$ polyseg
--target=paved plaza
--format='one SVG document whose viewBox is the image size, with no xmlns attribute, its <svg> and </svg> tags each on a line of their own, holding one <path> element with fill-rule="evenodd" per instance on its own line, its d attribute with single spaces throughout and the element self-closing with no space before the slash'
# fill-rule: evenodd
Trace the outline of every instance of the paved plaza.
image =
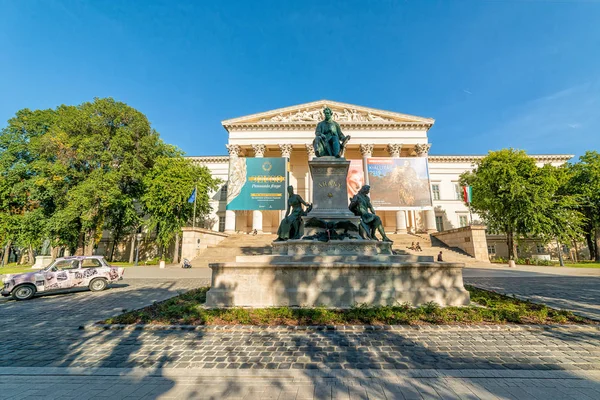
<svg viewBox="0 0 600 400">
<path fill-rule="evenodd" d="M 145 270 L 130 271 L 128 278 L 109 290 L 98 293 L 82 292 L 41 297 L 25 302 L 0 300 L 1 339 L 0 346 L 0 398 L 55 398 L 59 399 L 114 398 L 175 398 L 338 399 L 447 399 L 600 399 L 600 329 L 595 327 L 468 326 L 464 327 L 388 327 L 384 329 L 353 327 L 307 329 L 252 327 L 210 327 L 193 331 L 171 330 L 94 330 L 78 328 L 112 315 L 163 300 L 188 289 L 209 284 L 204 271 L 176 272 Z M 526 271 L 508 271 L 496 268 L 470 268 L 465 271 L 465 282 L 527 296 L 549 297 L 593 311 L 599 304 L 597 276 L 569 276 Z"/>
</svg>

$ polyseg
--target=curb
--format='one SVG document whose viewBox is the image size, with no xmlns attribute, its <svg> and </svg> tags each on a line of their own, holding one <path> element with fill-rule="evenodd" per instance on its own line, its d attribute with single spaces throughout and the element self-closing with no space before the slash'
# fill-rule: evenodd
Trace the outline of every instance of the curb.
<svg viewBox="0 0 600 400">
<path fill-rule="evenodd" d="M 122 324 L 101 324 L 97 323 L 80 326 L 78 330 L 91 331 L 111 330 L 142 331 L 193 331 L 216 332 L 334 332 L 368 332 L 383 331 L 406 332 L 415 332 L 482 331 L 503 331 L 507 332 L 518 331 L 563 331 L 567 332 L 580 331 L 600 331 L 600 326 L 580 325 L 518 325 L 514 324 L 498 325 L 419 325 L 415 326 L 407 325 L 337 325 L 315 326 L 293 326 L 277 325 L 273 326 L 263 325 L 163 325 L 141 324 L 130 325 Z"/>
</svg>

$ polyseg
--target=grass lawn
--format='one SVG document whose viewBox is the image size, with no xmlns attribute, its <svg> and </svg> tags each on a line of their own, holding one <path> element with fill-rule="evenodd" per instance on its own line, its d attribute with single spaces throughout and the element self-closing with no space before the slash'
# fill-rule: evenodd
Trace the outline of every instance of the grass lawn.
<svg viewBox="0 0 600 400">
<path fill-rule="evenodd" d="M 594 262 L 580 262 L 578 263 L 565 263 L 565 267 L 582 268 L 600 268 L 600 263 Z"/>
<path fill-rule="evenodd" d="M 359 306 L 346 310 L 327 309 L 323 307 L 311 308 L 299 308 L 283 307 L 256 309 L 236 308 L 211 310 L 204 308 L 208 287 L 195 289 L 181 295 L 139 310 L 128 312 L 105 321 L 110 324 L 209 325 L 354 325 L 365 324 L 369 325 L 424 324 L 501 324 L 510 323 L 533 324 L 596 324 L 596 322 L 573 314 L 569 311 L 558 310 L 465 285 L 471 296 L 471 300 L 480 306 L 440 308 L 436 303 L 429 303 L 416 308 L 406 304 L 394 306 L 378 307 Z"/>
<path fill-rule="evenodd" d="M 2 267 L 0 267 L 0 275 L 9 274 L 17 274 L 27 272 L 34 272 L 35 270 L 31 268 L 31 265 L 18 265 L 15 263 L 10 263 Z"/>
</svg>

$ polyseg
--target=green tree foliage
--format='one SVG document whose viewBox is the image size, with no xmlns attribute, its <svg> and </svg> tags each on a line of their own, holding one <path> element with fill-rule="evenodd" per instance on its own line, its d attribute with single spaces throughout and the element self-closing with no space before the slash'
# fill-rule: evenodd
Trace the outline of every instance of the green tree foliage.
<svg viewBox="0 0 600 400">
<path fill-rule="evenodd" d="M 506 235 L 510 259 L 517 259 L 516 239 L 527 237 L 549 241 L 553 239 L 568 241 L 581 234 L 581 227 L 583 223 L 583 217 L 577 209 L 578 205 L 576 198 L 564 190 L 565 185 L 569 179 L 569 171 L 563 167 L 556 168 L 550 165 L 538 167 L 533 159 L 522 150 L 505 149 L 491 153 L 477 163 L 475 170 L 461 174 L 461 184 L 473 186 L 472 209 L 482 217 L 492 231 L 501 232 Z"/>
<path fill-rule="evenodd" d="M 193 190 L 197 187 L 196 198 L 196 217 L 200 216 L 210 212 L 209 193 L 217 189 L 221 181 L 212 177 L 210 172 L 206 167 L 194 165 L 190 160 L 180 158 L 176 159 L 163 157 L 157 159 L 155 164 L 144 180 L 146 189 L 142 199 L 143 204 L 148 217 L 148 230 L 156 230 L 158 242 L 165 248 L 175 239 L 175 247 L 172 262 L 177 263 L 179 259 L 178 253 L 179 247 L 179 233 L 182 227 L 186 225 L 192 220 L 193 210 L 193 204 L 187 201 Z"/>
<path fill-rule="evenodd" d="M 135 207 L 144 192 L 144 178 L 154 165 L 154 160 L 161 157 L 181 158 L 181 153 L 172 146 L 163 143 L 144 115 L 126 104 L 107 98 L 84 103 L 78 106 L 61 106 L 52 110 L 20 110 L 0 132 L 0 215 L 12 218 L 0 218 L 0 239 L 4 245 L 10 240 L 24 247 L 38 247 L 45 238 L 51 238 L 54 246 L 62 245 L 86 254 L 91 254 L 105 227 L 111 228 L 118 240 L 139 225 L 139 212 Z"/>
<path fill-rule="evenodd" d="M 581 212 L 586 218 L 584 228 L 584 234 L 590 251 L 590 255 L 596 262 L 600 262 L 600 154 L 595 151 L 589 151 L 579 158 L 579 162 L 570 165 L 570 179 L 567 186 L 567 191 L 577 196 Z"/>
</svg>

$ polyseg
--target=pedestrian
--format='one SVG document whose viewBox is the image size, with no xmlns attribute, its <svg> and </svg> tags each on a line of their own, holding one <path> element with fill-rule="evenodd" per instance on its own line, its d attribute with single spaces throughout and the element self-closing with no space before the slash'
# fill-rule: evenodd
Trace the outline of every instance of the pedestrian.
<svg viewBox="0 0 600 400">
<path fill-rule="evenodd" d="M 422 249 L 418 241 L 415 246 L 415 250 L 418 251 L 422 251 Z"/>
<path fill-rule="evenodd" d="M 437 257 L 437 261 L 439 262 L 443 262 L 442 251 L 440 251 Z"/>
<path fill-rule="evenodd" d="M 256 236 L 257 234 L 257 229 L 254 229 L 252 234 L 254 235 L 252 236 Z"/>
<path fill-rule="evenodd" d="M 415 250 L 415 242 L 412 242 L 410 247 L 408 248 L 411 250 Z"/>
</svg>

